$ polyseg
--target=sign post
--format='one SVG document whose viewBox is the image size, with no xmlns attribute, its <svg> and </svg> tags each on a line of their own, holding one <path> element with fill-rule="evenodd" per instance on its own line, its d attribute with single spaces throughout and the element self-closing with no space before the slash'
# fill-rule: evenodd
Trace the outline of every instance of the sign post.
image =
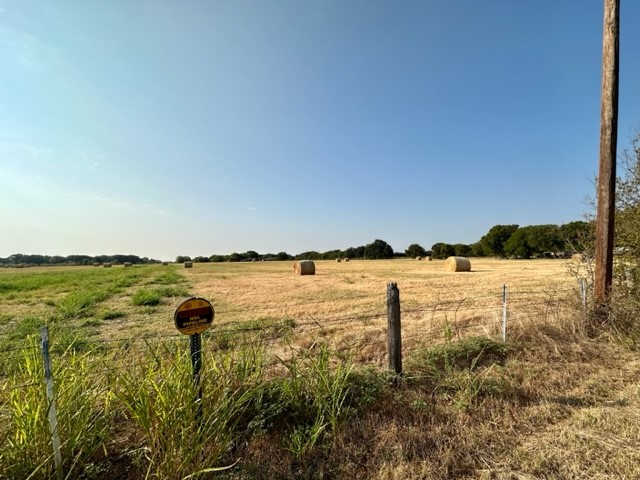
<svg viewBox="0 0 640 480">
<path fill-rule="evenodd" d="M 193 368 L 193 380 L 197 390 L 197 396 L 196 400 L 198 405 L 197 418 L 200 419 L 202 415 L 202 387 L 200 384 L 200 374 L 202 362 L 201 347 L 201 333 L 208 329 L 212 324 L 215 314 L 212 304 L 206 299 L 198 297 L 192 297 L 185 300 L 178 305 L 174 314 L 174 323 L 179 332 L 190 336 L 190 355 Z"/>
</svg>

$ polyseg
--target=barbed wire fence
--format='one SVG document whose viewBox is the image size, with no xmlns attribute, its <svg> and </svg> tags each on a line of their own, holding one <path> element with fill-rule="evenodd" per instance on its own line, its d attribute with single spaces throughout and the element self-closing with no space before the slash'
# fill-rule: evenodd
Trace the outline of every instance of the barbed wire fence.
<svg viewBox="0 0 640 480">
<path fill-rule="evenodd" d="M 309 313 L 295 318 L 289 315 L 277 322 L 238 324 L 228 323 L 207 331 L 202 344 L 198 333 L 198 348 L 220 357 L 248 349 L 261 350 L 259 370 L 272 371 L 274 375 L 285 374 L 291 365 L 316 353 L 330 351 L 337 358 L 390 371 L 398 379 L 403 372 L 403 358 L 441 343 L 457 342 L 476 335 L 507 343 L 511 331 L 534 323 L 560 322 L 575 310 L 580 301 L 586 315 L 586 286 L 582 282 L 578 288 L 539 290 L 515 289 L 511 292 L 505 284 L 494 293 L 422 304 L 414 298 L 402 309 L 399 285 L 390 282 L 387 286 L 386 307 L 383 300 L 365 309 L 321 318 Z M 83 340 L 82 351 L 78 352 L 72 343 L 63 348 L 50 348 L 49 331 L 47 326 L 40 329 L 41 339 L 39 346 L 33 337 L 26 344 L 11 346 L 0 351 L 0 364 L 22 371 L 22 375 L 10 375 L 6 370 L 0 373 L 0 405 L 13 395 L 13 403 L 20 402 L 19 396 L 43 398 L 46 390 L 46 407 L 57 476 L 62 479 L 62 462 L 54 383 L 69 384 L 77 376 L 73 369 L 81 364 L 83 369 L 101 377 L 109 384 L 117 379 L 133 360 L 138 368 L 146 369 L 177 360 L 176 353 L 186 347 L 185 335 L 178 333 Z M 6 409 L 0 408 L 0 424 L 8 424 L 11 414 Z M 194 382 L 199 383 L 199 370 L 193 362 Z M 41 380 L 34 380 L 36 371 Z M 39 392 L 25 390 L 38 388 Z"/>
<path fill-rule="evenodd" d="M 320 318 L 316 315 L 307 314 L 294 317 L 288 316 L 276 323 L 244 325 L 226 324 L 203 333 L 203 351 L 221 352 L 261 346 L 267 354 L 266 368 L 274 367 L 325 347 L 339 356 L 350 356 L 356 363 L 381 368 L 385 368 L 402 373 L 402 357 L 416 350 L 442 343 L 459 341 L 472 336 L 484 336 L 500 341 L 508 341 L 511 329 L 536 323 L 560 321 L 579 306 L 586 312 L 587 304 L 586 285 L 582 282 L 576 288 L 530 289 L 509 289 L 506 284 L 493 293 L 421 304 L 414 299 L 404 308 L 398 295 L 396 300 L 390 298 L 388 284 L 386 306 L 382 296 L 376 306 L 353 312 Z M 168 353 L 185 346 L 185 335 L 177 333 L 83 340 L 83 354 L 95 372 L 117 375 L 118 371 L 134 352 L 150 352 L 145 356 L 136 355 L 136 362 L 143 365 L 158 361 L 158 351 Z M 32 343 L 6 348 L 0 351 L 0 362 L 5 365 L 16 365 L 25 355 L 42 356 L 41 345 Z M 40 382 L 25 382 L 14 384 L 6 383 L 6 375 L 0 374 L 0 395 L 11 390 L 41 386 Z M 74 349 L 72 344 L 64 352 L 52 350 L 53 378 L 61 369 L 58 360 Z M 256 313 L 249 310 L 229 309 L 216 312 L 219 317 L 228 314 Z M 395 301 L 399 303 L 393 313 L 389 303 Z M 401 294 L 403 289 L 396 287 Z"/>
</svg>

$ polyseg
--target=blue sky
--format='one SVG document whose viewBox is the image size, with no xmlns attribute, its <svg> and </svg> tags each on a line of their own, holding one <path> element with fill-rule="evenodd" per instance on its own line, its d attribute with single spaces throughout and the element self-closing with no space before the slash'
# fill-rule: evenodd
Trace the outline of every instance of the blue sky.
<svg viewBox="0 0 640 480">
<path fill-rule="evenodd" d="M 436 242 L 473 243 L 496 224 L 559 224 L 580 219 L 587 209 L 585 198 L 593 194 L 598 161 L 603 2 L 594 0 L 413 0 L 389 1 L 367 0 L 67 1 L 0 0 L 0 257 L 22 252 L 56 255 L 124 253 L 163 259 L 248 251 L 269 252 L 343 249 L 385 239 L 397 252 L 416 242 L 429 249 Z M 640 127 L 640 2 L 622 1 L 619 149 L 627 145 L 632 132 Z"/>
</svg>

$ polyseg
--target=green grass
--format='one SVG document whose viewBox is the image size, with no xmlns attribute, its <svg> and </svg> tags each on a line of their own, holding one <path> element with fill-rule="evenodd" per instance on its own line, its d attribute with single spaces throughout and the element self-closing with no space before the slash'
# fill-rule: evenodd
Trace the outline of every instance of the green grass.
<svg viewBox="0 0 640 480">
<path fill-rule="evenodd" d="M 349 393 L 350 385 L 349 380 L 353 365 L 349 359 L 339 361 L 324 347 L 316 354 L 310 354 L 299 359 L 294 359 L 282 362 L 290 374 L 277 383 L 280 399 L 284 406 L 283 410 L 286 414 L 286 421 L 289 425 L 289 433 L 286 447 L 296 456 L 302 455 L 311 449 L 325 432 L 331 432 L 337 429 L 339 421 L 343 419 L 348 410 L 346 403 Z"/>
<path fill-rule="evenodd" d="M 116 395 L 143 436 L 144 453 L 137 458 L 140 471 L 146 471 L 154 478 L 179 478 L 217 470 L 226 467 L 223 458 L 233 444 L 236 426 L 242 418 L 244 411 L 261 387 L 263 357 L 259 350 L 243 350 L 219 359 L 208 355 L 206 360 L 208 368 L 202 372 L 201 383 L 196 386 L 193 381 L 191 362 L 186 351 L 175 347 L 168 350 L 151 352 L 156 361 L 140 367 L 133 366 L 119 377 Z M 200 387 L 203 393 L 201 401 L 197 394 Z"/>
<path fill-rule="evenodd" d="M 3 409 L 9 415 L 0 425 L 0 437 L 3 441 L 0 461 L 0 478 L 54 478 L 53 454 L 47 417 L 48 403 L 43 386 L 43 371 L 41 354 L 38 348 L 38 337 L 30 337 L 29 342 L 11 373 L 11 383 L 24 386 L 11 389 L 6 396 Z M 102 375 L 97 374 L 91 366 L 90 355 L 79 355 L 71 349 L 58 349 L 55 343 L 52 350 L 57 351 L 55 377 L 55 398 L 64 471 L 68 478 L 77 478 L 99 451 L 108 437 L 109 425 L 113 423 L 107 386 Z"/>
<path fill-rule="evenodd" d="M 453 368 L 462 369 L 476 369 L 488 365 L 505 361 L 510 347 L 503 343 L 498 342 L 486 337 L 472 337 L 455 342 L 449 342 L 431 347 L 419 349 L 412 353 L 406 369 L 423 374 L 447 371 Z"/>
<path fill-rule="evenodd" d="M 89 316 L 93 311 L 95 306 L 107 299 L 110 295 L 110 291 L 103 289 L 99 289 L 91 290 L 87 289 L 68 294 L 56 303 L 56 312 L 58 317 L 62 320 L 66 320 L 85 317 Z"/>
<path fill-rule="evenodd" d="M 131 300 L 134 306 L 154 306 L 158 305 L 162 302 L 163 298 L 182 297 L 188 296 L 188 291 L 182 287 L 170 286 L 163 286 L 165 287 L 147 288 L 143 288 L 135 292 L 132 296 Z"/>
<path fill-rule="evenodd" d="M 0 302 L 4 304 L 6 313 L 0 314 L 0 351 L 21 347 L 28 335 L 37 335 L 41 326 L 47 323 L 66 347 L 78 351 L 85 351 L 91 338 L 100 333 L 106 321 L 123 318 L 133 313 L 130 309 L 123 308 L 121 299 L 126 297 L 137 286 L 159 278 L 165 283 L 155 287 L 153 295 L 169 298 L 186 294 L 185 283 L 172 267 L 161 271 L 157 266 L 151 265 L 132 269 L 117 268 L 107 269 L 95 269 L 76 267 L 63 269 L 57 268 L 30 270 L 8 270 L 0 272 Z M 140 300 L 143 308 L 152 308 L 146 315 L 157 315 L 156 307 L 161 303 L 152 296 Z M 167 284 L 172 279 L 177 279 L 177 285 Z"/>
<path fill-rule="evenodd" d="M 124 311 L 116 310 L 109 309 L 102 312 L 98 315 L 101 320 L 112 320 L 126 317 L 127 314 Z"/>
<path fill-rule="evenodd" d="M 154 306 L 160 304 L 163 297 L 161 293 L 156 290 L 142 289 L 134 293 L 131 299 L 133 304 L 139 306 Z"/>
</svg>

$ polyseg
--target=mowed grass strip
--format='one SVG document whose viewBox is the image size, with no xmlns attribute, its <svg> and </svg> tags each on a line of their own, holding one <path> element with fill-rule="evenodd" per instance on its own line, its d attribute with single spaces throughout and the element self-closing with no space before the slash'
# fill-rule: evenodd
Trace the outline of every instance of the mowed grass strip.
<svg viewBox="0 0 640 480">
<path fill-rule="evenodd" d="M 39 327 L 45 324 L 73 332 L 67 337 L 86 340 L 101 333 L 103 322 L 123 322 L 128 315 L 137 315 L 128 298 L 134 294 L 134 305 L 157 306 L 162 299 L 188 295 L 186 282 L 173 266 L 146 265 L 133 268 L 116 267 L 109 269 L 100 269 L 81 267 L 59 267 L 16 270 L 5 270 L 0 273 L 0 300 L 6 313 L 0 317 L 1 349 L 8 349 L 17 341 L 23 341 L 29 333 L 37 333 Z M 150 288 L 144 286 L 142 294 L 131 290 L 142 285 L 155 285 Z M 143 313 L 147 317 L 154 311 L 148 311 Z"/>
</svg>

